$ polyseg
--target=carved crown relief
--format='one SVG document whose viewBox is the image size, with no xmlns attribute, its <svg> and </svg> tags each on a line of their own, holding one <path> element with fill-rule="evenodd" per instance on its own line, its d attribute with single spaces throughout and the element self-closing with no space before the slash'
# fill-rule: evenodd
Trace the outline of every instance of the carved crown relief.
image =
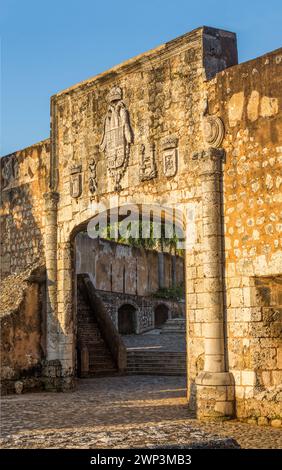
<svg viewBox="0 0 282 470">
<path fill-rule="evenodd" d="M 141 144 L 140 149 L 141 156 L 140 175 L 140 180 L 142 181 L 146 181 L 155 178 L 157 175 L 156 163 L 155 158 L 155 146 L 154 144 L 150 144 L 148 150 L 144 144 Z"/>
<path fill-rule="evenodd" d="M 207 144 L 208 144 L 212 147 L 219 148 L 223 140 L 225 131 L 223 122 L 222 121 L 219 117 L 213 116 L 204 116 L 203 121 L 203 132 L 204 138 Z"/>
<path fill-rule="evenodd" d="M 165 138 L 161 143 L 162 150 L 163 168 L 163 172 L 165 176 L 170 177 L 175 176 L 175 175 L 177 171 L 178 145 L 178 138 L 173 136 L 172 136 Z"/>
<path fill-rule="evenodd" d="M 109 173 L 114 179 L 116 192 L 121 189 L 120 182 L 127 168 L 130 154 L 130 146 L 133 141 L 133 133 L 130 124 L 129 114 L 125 104 L 122 99 L 122 91 L 120 87 L 114 86 L 110 91 L 107 98 L 108 102 L 108 108 L 104 122 L 104 130 L 102 140 L 100 146 L 100 150 L 105 153 L 107 161 L 107 168 Z"/>
</svg>

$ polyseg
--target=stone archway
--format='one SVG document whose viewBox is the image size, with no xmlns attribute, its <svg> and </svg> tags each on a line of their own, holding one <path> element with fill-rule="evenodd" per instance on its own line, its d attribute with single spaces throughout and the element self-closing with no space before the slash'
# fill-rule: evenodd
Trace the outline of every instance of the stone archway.
<svg viewBox="0 0 282 470">
<path fill-rule="evenodd" d="M 154 316 L 155 324 L 155 328 L 161 328 L 161 327 L 166 321 L 169 317 L 169 311 L 168 307 L 164 304 L 160 304 L 155 307 Z"/>
<path fill-rule="evenodd" d="M 119 307 L 118 312 L 118 329 L 119 333 L 123 335 L 134 334 L 136 333 L 136 310 L 134 306 L 130 304 L 124 304 Z"/>
<path fill-rule="evenodd" d="M 208 116 L 209 109 L 206 102 L 207 77 L 212 78 L 210 66 L 210 50 L 203 46 L 210 35 L 219 43 L 224 59 L 216 58 L 215 62 L 219 67 L 230 62 L 230 47 L 235 51 L 235 39 L 229 36 L 227 48 L 225 35 L 203 28 L 178 39 L 163 49 L 158 49 L 101 75 L 52 97 L 51 105 L 52 121 L 49 193 L 46 197 L 45 233 L 46 237 L 45 249 L 48 280 L 47 292 L 48 342 L 48 361 L 59 360 L 64 383 L 72 381 L 74 366 L 75 320 L 75 298 L 71 246 L 74 230 L 97 213 L 99 205 L 115 200 L 115 207 L 131 204 L 164 205 L 184 211 L 188 236 L 185 251 L 186 312 L 190 333 L 188 348 L 188 399 L 200 416 L 231 416 L 234 411 L 234 379 L 228 368 L 225 293 L 224 229 L 222 176 L 224 127 L 219 116 Z M 198 356 L 204 353 L 204 371 L 198 374 L 195 366 Z M 159 82 L 160 92 L 150 86 Z M 196 397 L 190 392 L 196 388 Z M 73 143 L 70 136 L 75 135 Z"/>
<path fill-rule="evenodd" d="M 198 160 L 201 189 L 201 213 L 197 212 L 203 226 L 201 249 L 201 265 L 205 275 L 195 276 L 194 258 L 194 240 L 190 249 L 188 244 L 185 253 L 185 281 L 193 285 L 200 280 L 202 284 L 201 303 L 193 305 L 192 310 L 197 312 L 208 311 L 209 317 L 201 318 L 203 335 L 198 342 L 202 349 L 193 347 L 194 336 L 187 348 L 188 361 L 188 398 L 192 407 L 197 408 L 199 416 L 228 416 L 233 414 L 234 394 L 234 382 L 232 374 L 226 371 L 226 356 L 224 326 L 222 263 L 222 221 L 218 216 L 221 211 L 221 170 L 223 153 L 221 149 L 211 149 L 195 154 L 194 158 Z M 73 237 L 98 213 L 89 206 L 87 211 L 77 212 L 75 218 L 69 222 L 67 232 L 62 226 L 62 233 L 56 227 L 58 193 L 49 193 L 46 197 L 47 245 L 50 256 L 46 263 L 50 269 L 50 273 L 56 281 L 47 285 L 49 317 L 52 324 L 48 327 L 50 332 L 54 331 L 58 334 L 50 334 L 48 340 L 49 352 L 48 359 L 59 359 L 62 372 L 64 387 L 72 383 L 74 372 L 75 317 L 75 281 L 73 277 L 73 260 L 72 247 Z M 196 210 L 195 205 L 183 203 L 180 199 L 177 210 L 182 207 L 187 221 L 185 231 L 189 227 L 191 231 L 196 230 L 195 225 Z M 186 313 L 190 327 L 198 320 L 190 320 L 191 302 L 195 302 L 195 295 L 186 289 Z M 197 351 L 201 354 L 205 351 L 204 371 L 195 376 L 193 363 L 198 359 Z M 223 387 L 229 399 L 216 398 Z M 119 196 L 120 208 L 128 201 Z M 102 200 L 107 204 L 111 199 L 106 197 Z M 50 220 L 50 229 L 47 227 Z M 50 234 L 55 227 L 56 231 Z M 60 234 L 59 244 L 57 238 Z"/>
</svg>

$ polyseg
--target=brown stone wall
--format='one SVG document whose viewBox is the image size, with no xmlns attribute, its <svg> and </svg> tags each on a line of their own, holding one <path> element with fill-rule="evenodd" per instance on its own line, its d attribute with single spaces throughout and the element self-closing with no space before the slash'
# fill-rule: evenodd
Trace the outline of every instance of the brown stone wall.
<svg viewBox="0 0 282 470">
<path fill-rule="evenodd" d="M 204 307 L 203 272 L 201 251 L 202 223 L 201 201 L 202 193 L 198 164 L 192 157 L 195 151 L 203 147 L 201 124 L 206 78 L 210 78 L 217 72 L 237 62 L 236 39 L 234 34 L 209 28 L 200 28 L 177 39 L 128 61 L 94 78 L 81 83 L 52 97 L 52 149 L 51 188 L 60 194 L 58 205 L 58 317 L 64 333 L 65 349 L 60 348 L 63 367 L 70 373 L 73 355 L 73 293 L 71 279 L 71 263 L 70 240 L 97 213 L 97 204 L 107 204 L 111 201 L 112 206 L 119 207 L 126 203 L 159 204 L 180 207 L 189 212 L 187 224 L 190 242 L 186 257 L 187 307 L 190 321 L 189 339 L 191 347 L 189 366 L 189 376 L 192 382 L 195 378 L 197 357 L 203 354 L 203 343 L 202 322 L 204 318 Z M 115 189 L 115 182 L 108 169 L 108 159 L 100 147 L 105 127 L 105 118 L 109 104 L 108 95 L 117 85 L 122 91 L 122 98 L 127 110 L 133 137 L 127 167 L 121 179 L 119 193 Z M 174 174 L 165 166 L 164 141 L 172 138 L 176 144 L 176 166 Z M 143 152 L 154 160 L 153 176 L 144 180 L 141 174 Z M 116 289 L 120 289 L 121 272 L 117 271 L 114 276 Z"/>
<path fill-rule="evenodd" d="M 154 312 L 158 306 L 163 305 L 167 307 L 169 319 L 174 318 L 181 318 L 185 317 L 185 305 L 184 301 L 178 301 L 161 298 L 157 298 L 153 296 L 139 296 L 130 294 L 126 294 L 102 291 L 96 291 L 103 302 L 111 318 L 117 329 L 118 329 L 118 309 L 124 305 L 132 305 L 134 308 L 136 313 L 135 322 L 135 333 L 138 334 L 154 329 L 155 325 L 155 317 Z"/>
<path fill-rule="evenodd" d="M 193 388 L 196 375 L 205 367 L 197 384 L 199 393 L 203 391 L 201 407 L 223 415 L 231 415 L 233 411 L 233 396 L 232 373 L 235 380 L 237 415 L 241 417 L 255 416 L 256 406 L 261 417 L 273 418 L 278 412 L 278 391 L 281 369 L 280 317 L 281 299 L 280 287 L 282 259 L 281 240 L 281 168 L 282 150 L 281 83 L 282 51 L 278 50 L 249 62 L 237 65 L 236 39 L 234 34 L 205 27 L 196 30 L 56 95 L 51 98 L 52 127 L 51 136 L 50 179 L 48 164 L 49 140 L 2 159 L 2 226 L 2 276 L 22 269 L 30 262 L 43 255 L 43 235 L 46 235 L 47 298 L 48 360 L 60 362 L 63 376 L 71 383 L 75 359 L 75 300 L 73 239 L 97 212 L 99 205 L 120 207 L 128 203 L 170 205 L 185 210 L 186 233 L 185 276 L 186 288 L 189 392 Z M 127 134 L 126 157 L 128 161 L 119 181 L 113 177 L 110 157 L 100 145 L 105 132 L 111 93 L 122 93 L 123 117 Z M 222 139 L 210 134 L 202 125 L 209 116 L 220 116 L 225 128 Z M 121 291 L 122 265 L 116 265 L 112 275 L 114 290 Z M 223 374 L 225 382 L 222 390 L 216 386 L 217 374 Z M 49 185 L 50 193 L 45 199 L 47 212 L 44 219 L 43 194 Z M 144 279 L 146 271 L 139 266 L 139 277 Z M 151 171 L 144 176 L 147 163 L 151 161 Z M 152 284 L 157 283 L 157 273 L 152 273 Z M 225 161 L 221 164 L 223 153 L 220 148 L 225 149 Z M 215 396 L 207 396 L 212 388 Z"/>
<path fill-rule="evenodd" d="M 23 391 L 41 387 L 41 377 L 42 361 L 45 357 L 46 328 L 45 307 L 45 284 L 43 278 L 41 280 L 37 269 L 30 270 L 23 271 L 20 275 L 15 274 L 8 276 L 2 281 L 0 298 L 1 302 L 0 314 L 1 322 L 1 388 L 4 393 L 14 392 L 15 381 L 21 381 L 23 384 Z"/>
<path fill-rule="evenodd" d="M 223 186 L 224 190 L 225 254 L 226 297 L 227 315 L 227 341 L 229 366 L 235 378 L 237 410 L 239 416 L 262 416 L 275 417 L 279 407 L 275 391 L 282 382 L 281 371 L 281 271 L 282 264 L 281 235 L 282 228 L 281 217 L 281 193 L 282 181 L 281 174 L 282 152 L 282 49 L 229 69 L 218 74 L 208 85 L 208 102 L 209 114 L 221 116 L 225 127 L 225 138 L 223 143 L 226 153 Z M 272 406 L 264 396 L 264 405 L 257 406 L 262 393 L 272 395 Z"/>
<path fill-rule="evenodd" d="M 48 187 L 48 180 L 50 148 L 49 140 L 45 140 L 25 149 L 6 156 L 0 159 L 1 167 L 1 195 L 0 218 L 1 224 L 0 228 L 1 238 L 0 253 L 1 257 L 0 270 L 0 279 L 12 273 L 25 270 L 28 265 L 44 257 L 44 218 L 43 195 Z"/>
<path fill-rule="evenodd" d="M 160 288 L 159 258 L 160 254 L 156 251 L 145 250 L 139 248 L 102 239 L 92 239 L 86 234 L 78 234 L 76 238 L 76 257 L 77 273 L 87 273 L 91 274 L 95 287 L 100 290 L 115 292 L 119 292 L 136 295 L 147 295 L 155 292 Z M 179 286 L 183 284 L 184 274 L 183 258 L 179 256 L 174 256 L 164 252 L 162 255 L 164 259 L 163 268 L 163 281 L 164 287 L 173 288 L 173 275 L 172 268 L 173 258 L 175 258 L 175 285 Z"/>
</svg>

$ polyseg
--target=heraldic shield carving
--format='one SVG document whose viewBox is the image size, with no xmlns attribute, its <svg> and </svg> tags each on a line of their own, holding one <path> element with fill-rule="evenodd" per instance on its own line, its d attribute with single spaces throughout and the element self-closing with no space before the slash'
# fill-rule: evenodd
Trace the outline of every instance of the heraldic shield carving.
<svg viewBox="0 0 282 470">
<path fill-rule="evenodd" d="M 120 182 L 126 170 L 128 164 L 130 151 L 130 145 L 133 141 L 133 133 L 130 125 L 129 114 L 125 104 L 122 100 L 122 91 L 120 87 L 116 86 L 110 90 L 107 99 L 109 104 L 106 116 L 105 116 L 103 137 L 100 146 L 100 150 L 104 152 L 107 160 L 107 167 L 110 174 L 114 179 L 115 183 L 115 190 L 119 191 L 121 188 Z"/>
</svg>

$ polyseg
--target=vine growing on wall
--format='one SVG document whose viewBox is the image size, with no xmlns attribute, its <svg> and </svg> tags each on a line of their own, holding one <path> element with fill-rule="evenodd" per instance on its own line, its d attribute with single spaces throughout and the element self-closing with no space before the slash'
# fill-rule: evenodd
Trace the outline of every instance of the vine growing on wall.
<svg viewBox="0 0 282 470">
<path fill-rule="evenodd" d="M 179 239 L 175 230 L 171 229 L 170 232 L 170 236 L 167 236 L 164 223 L 158 222 L 147 222 L 137 221 L 129 222 L 126 231 L 124 229 L 121 224 L 124 223 L 121 221 L 120 221 L 107 225 L 100 235 L 101 238 L 108 240 L 126 244 L 134 247 L 143 248 L 147 250 L 156 250 L 162 252 L 167 252 L 171 254 L 182 256 L 184 255 L 184 250 L 177 247 Z"/>
<path fill-rule="evenodd" d="M 173 300 L 178 301 L 184 298 L 184 287 L 182 284 L 177 286 L 167 288 L 165 287 L 161 288 L 160 287 L 158 291 L 154 293 L 154 297 L 170 300 Z"/>
</svg>

